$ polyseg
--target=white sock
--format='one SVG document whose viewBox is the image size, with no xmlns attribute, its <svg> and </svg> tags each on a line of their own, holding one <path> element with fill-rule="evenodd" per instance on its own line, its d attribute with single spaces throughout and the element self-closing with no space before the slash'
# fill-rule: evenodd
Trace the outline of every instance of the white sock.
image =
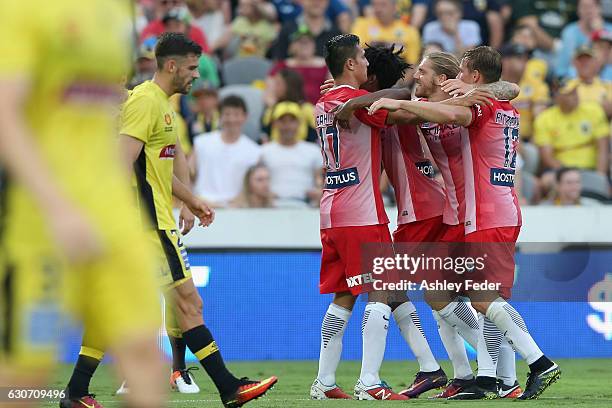
<svg viewBox="0 0 612 408">
<path fill-rule="evenodd" d="M 388 305 L 376 302 L 371 302 L 366 305 L 362 325 L 363 350 L 362 351 L 362 363 L 360 377 L 361 382 L 367 386 L 375 385 L 380 383 L 379 372 L 384 356 L 391 309 Z"/>
<path fill-rule="evenodd" d="M 478 314 L 479 330 L 479 340 L 477 349 L 478 375 L 480 377 L 487 377 L 496 378 L 498 360 L 500 344 L 502 340 L 503 336 L 496 325 L 479 312 Z"/>
<path fill-rule="evenodd" d="M 432 353 L 421 326 L 421 323 L 415 307 L 412 302 L 408 301 L 399 306 L 393 311 L 393 315 L 403 337 L 411 349 L 419 363 L 420 371 L 425 372 L 439 371 L 440 367 Z"/>
<path fill-rule="evenodd" d="M 504 337 L 500 345 L 499 357 L 498 361 L 497 370 L 497 378 L 502 380 L 505 385 L 510 386 L 514 385 L 517 379 L 516 374 L 516 363 L 515 352 L 511 345 L 509 344 L 508 340 Z"/>
<path fill-rule="evenodd" d="M 476 312 L 470 304 L 466 302 L 464 298 L 458 297 L 438 312 L 442 318 L 446 320 L 452 327 L 455 327 L 459 334 L 475 349 L 477 349 L 479 327 Z"/>
<path fill-rule="evenodd" d="M 500 330 L 528 364 L 531 364 L 544 355 L 529 333 L 522 317 L 513 307 L 500 297 L 491 303 L 487 311 L 486 315 Z"/>
<path fill-rule="evenodd" d="M 325 385 L 331 386 L 336 383 L 335 375 L 341 356 L 343 335 L 348 321 L 351 315 L 351 311 L 333 303 L 328 308 L 322 323 L 321 332 L 321 343 L 319 365 L 319 369 L 317 377 L 320 382 Z"/>
<path fill-rule="evenodd" d="M 439 334 L 445 348 L 453 366 L 454 373 L 453 378 L 458 379 L 469 379 L 473 378 L 473 374 L 467 355 L 463 339 L 459 334 L 455 327 L 451 326 L 447 321 L 440 316 L 439 312 L 432 310 L 435 319 L 437 323 Z"/>
</svg>

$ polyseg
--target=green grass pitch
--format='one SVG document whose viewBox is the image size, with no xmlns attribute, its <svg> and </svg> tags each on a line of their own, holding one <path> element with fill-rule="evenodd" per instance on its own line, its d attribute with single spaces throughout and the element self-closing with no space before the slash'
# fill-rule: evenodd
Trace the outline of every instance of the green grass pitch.
<svg viewBox="0 0 612 408">
<path fill-rule="evenodd" d="M 426 406 L 430 407 L 455 405 L 466 406 L 478 405 L 483 406 L 518 403 L 528 404 L 529 407 L 607 407 L 612 407 L 612 359 L 575 359 L 573 360 L 557 360 L 563 372 L 561 379 L 547 390 L 539 400 L 522 402 L 507 400 L 483 401 L 450 401 L 428 400 L 427 395 L 433 395 L 433 391 L 415 400 L 398 402 L 364 401 L 309 401 L 308 396 L 309 388 L 317 369 L 317 363 L 313 361 L 285 361 L 233 362 L 229 364 L 230 369 L 238 375 L 259 378 L 275 375 L 279 376 L 279 383 L 265 396 L 245 406 L 255 408 L 270 408 L 311 407 L 322 408 L 353 407 L 366 408 L 389 404 L 409 404 L 413 406 Z M 211 382 L 202 369 L 193 373 L 201 389 L 201 394 L 184 395 L 174 392 L 169 394 L 168 407 L 198 408 L 203 407 L 220 407 L 221 404 Z M 97 394 L 97 399 L 106 407 L 120 407 L 119 398 L 113 395 L 118 383 L 112 376 L 112 368 L 108 365 L 102 365 L 92 381 L 91 391 Z M 397 391 L 411 382 L 418 367 L 415 361 L 385 361 L 380 375 Z M 350 395 L 359 373 L 359 361 L 342 361 L 338 373 L 338 382 Z M 69 377 L 72 367 L 62 364 L 54 375 L 52 386 L 63 387 Z M 523 386 L 526 378 L 527 367 L 522 361 L 517 361 L 517 368 L 520 382 Z M 448 361 L 441 362 L 448 375 L 453 371 Z M 57 406 L 57 404 L 45 403 L 43 407 Z"/>
</svg>

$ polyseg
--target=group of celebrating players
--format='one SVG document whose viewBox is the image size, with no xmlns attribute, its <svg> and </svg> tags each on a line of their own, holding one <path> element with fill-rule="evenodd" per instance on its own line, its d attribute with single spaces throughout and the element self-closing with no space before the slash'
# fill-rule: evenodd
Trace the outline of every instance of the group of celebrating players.
<svg viewBox="0 0 612 408">
<path fill-rule="evenodd" d="M 341 356 L 343 334 L 358 296 L 366 291 L 368 299 L 362 322 L 363 353 L 361 371 L 354 389 L 354 397 L 361 400 L 406 400 L 438 387 L 445 389 L 435 397 L 461 400 L 504 398 L 534 399 L 561 376 L 559 367 L 544 355 L 530 335 L 520 314 L 508 302 L 514 278 L 514 251 L 521 224 L 521 214 L 514 188 L 518 136 L 519 114 L 508 101 L 518 95 L 517 85 L 501 82 L 501 55 L 495 50 L 484 45 L 467 51 L 460 62 L 452 54 L 437 52 L 424 56 L 414 73 L 416 99 L 411 100 L 411 92 L 401 87 L 390 89 L 402 78 L 409 67 L 394 48 L 372 47 L 362 48 L 358 37 L 347 33 L 328 41 L 326 62 L 334 80 L 333 88 L 327 89 L 316 105 L 315 116 L 326 172 L 326 183 L 321 201 L 321 232 L 322 252 L 320 292 L 335 294 L 322 322 L 319 370 L 310 392 L 312 399 L 351 399 L 337 384 L 335 375 Z M 431 352 L 414 306 L 405 293 L 389 292 L 359 285 L 349 285 L 350 278 L 363 274 L 364 246 L 379 243 L 381 250 L 392 243 L 464 243 L 468 245 L 494 243 L 501 247 L 485 272 L 485 276 L 500 284 L 499 290 L 464 291 L 460 296 L 446 291 L 426 291 L 425 296 L 437 322 L 440 336 L 452 363 L 454 372 L 450 382 Z M 410 388 L 395 393 L 379 376 L 391 314 L 418 361 L 420 368 Z M 395 191 L 398 227 L 391 237 L 380 191 L 381 168 L 385 171 Z M 530 369 L 524 391 L 519 385 L 516 375 L 514 349 L 524 358 Z M 420 139 L 425 141 L 444 182 L 444 189 L 434 179 Z M 475 378 L 468 361 L 464 339 L 477 351 L 478 372 Z"/>
</svg>

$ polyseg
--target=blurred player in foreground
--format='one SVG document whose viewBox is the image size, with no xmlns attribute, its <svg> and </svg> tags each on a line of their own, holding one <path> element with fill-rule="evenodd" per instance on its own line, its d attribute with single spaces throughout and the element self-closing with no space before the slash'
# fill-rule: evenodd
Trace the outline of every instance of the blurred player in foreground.
<svg viewBox="0 0 612 408">
<path fill-rule="evenodd" d="M 201 48 L 182 34 L 166 33 L 159 38 L 155 50 L 157 70 L 153 79 L 136 87 L 130 94 L 122 109 L 120 137 L 120 145 L 127 164 L 133 167 L 138 186 L 141 215 L 153 222 L 150 238 L 158 248 L 156 254 L 162 264 L 161 279 L 167 302 L 171 303 L 179 331 L 187 346 L 198 359 L 217 388 L 225 407 L 238 407 L 265 394 L 277 381 L 276 376 L 260 381 L 252 381 L 246 378 L 237 378 L 227 369 L 211 333 L 204 323 L 202 313 L 202 301 L 193 282 L 186 250 L 177 231 L 172 209 L 172 196 L 177 197 L 190 212 L 183 212 L 183 219 L 189 220 L 191 212 L 199 219 L 200 225 L 207 226 L 214 220 L 214 212 L 200 199 L 192 194 L 189 188 L 181 180 L 188 182 L 188 167 L 178 141 L 175 113 L 168 98 L 176 93 L 188 94 L 193 81 L 200 76 L 197 69 Z M 180 176 L 173 176 L 174 171 Z"/>
<path fill-rule="evenodd" d="M 0 383 L 4 387 L 45 388 L 49 369 L 57 356 L 56 345 L 64 300 L 77 318 L 93 330 L 115 358 L 121 375 L 132 383 L 133 392 L 126 398 L 129 407 L 155 408 L 163 406 L 161 358 L 156 343 L 156 335 L 160 323 L 158 295 L 151 247 L 138 221 L 126 173 L 117 159 L 115 113 L 120 100 L 120 79 L 130 67 L 124 46 L 129 42 L 125 28 L 129 26 L 128 3 L 112 0 L 58 0 L 52 4 L 42 1 L 5 1 L 0 19 L 0 46 L 3 55 L 0 64 L 0 164 L 6 172 L 1 191 L 0 278 L 2 285 L 2 345 L 0 355 Z"/>
<path fill-rule="evenodd" d="M 521 213 L 513 185 L 518 137 L 519 113 L 506 101 L 492 100 L 487 104 L 470 107 L 452 106 L 438 102 L 404 101 L 381 99 L 370 106 L 370 113 L 374 116 L 379 109 L 405 110 L 429 122 L 462 126 L 467 130 L 467 137 L 463 143 L 470 154 L 464 161 L 466 206 L 470 211 L 466 214 L 465 229 L 465 241 L 471 244 L 501 243 L 507 246 L 503 259 L 491 259 L 493 266 L 486 269 L 487 277 L 492 281 L 501 283 L 500 291 L 468 291 L 473 307 L 484 316 L 479 323 L 479 331 L 486 330 L 484 340 L 478 344 L 480 360 L 481 348 L 491 349 L 497 347 L 499 336 L 492 327 L 486 328 L 484 321 L 485 317 L 504 334 L 531 367 L 524 392 L 517 398 L 522 399 L 534 399 L 560 377 L 561 372 L 558 366 L 544 355 L 530 335 L 520 314 L 505 299 L 509 299 L 514 277 L 514 248 L 521 224 Z M 491 47 L 478 47 L 466 52 L 461 62 L 461 70 L 458 79 L 468 84 L 484 84 L 498 81 L 501 75 L 501 55 Z M 479 372 L 475 384 L 450 399 L 485 399 L 497 397 L 495 371 L 483 373 Z M 462 87 L 461 82 L 451 82 L 451 86 L 443 89 L 457 92 Z M 440 312 L 454 306 L 451 301 Z"/>
</svg>

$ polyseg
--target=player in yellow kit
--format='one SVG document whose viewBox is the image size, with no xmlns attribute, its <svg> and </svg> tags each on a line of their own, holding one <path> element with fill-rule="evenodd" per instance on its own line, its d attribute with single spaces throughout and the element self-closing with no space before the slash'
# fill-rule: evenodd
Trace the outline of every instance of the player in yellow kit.
<svg viewBox="0 0 612 408">
<path fill-rule="evenodd" d="M 157 69 L 153 80 L 147 81 L 133 89 L 122 108 L 120 138 L 121 149 L 128 163 L 133 165 L 138 187 L 141 214 L 154 222 L 150 237 L 157 247 L 157 255 L 165 263 L 160 274 L 167 301 L 171 303 L 184 342 L 198 359 L 217 388 L 225 407 L 238 407 L 261 396 L 277 382 L 276 376 L 260 381 L 237 378 L 227 369 L 211 333 L 204 323 L 202 313 L 202 301 L 192 280 L 186 252 L 177 229 L 172 210 L 172 197 L 179 199 L 200 221 L 200 225 L 210 225 L 215 214 L 202 200 L 192 194 L 190 190 L 181 180 L 188 180 L 187 166 L 179 145 L 175 113 L 168 98 L 176 93 L 188 94 L 194 79 L 198 78 L 198 61 L 201 54 L 201 47 L 180 33 L 164 33 L 158 40 L 155 50 Z M 87 338 L 84 338 L 83 348 L 88 348 Z"/>
<path fill-rule="evenodd" d="M 114 356 L 133 389 L 128 401 L 130 407 L 161 407 L 163 399 L 160 386 L 162 365 L 156 345 L 156 333 L 160 323 L 158 298 L 152 250 L 139 224 L 126 173 L 118 157 L 114 117 L 120 94 L 117 84 L 128 69 L 129 20 L 128 3 L 122 0 L 18 0 L 2 0 L 0 18 L 0 162 L 5 178 L 1 185 L 0 204 L 0 308 L 2 312 L 0 332 L 0 384 L 6 388 L 41 387 L 56 356 L 55 343 L 64 304 L 87 326 L 94 330 L 98 339 Z"/>
</svg>

